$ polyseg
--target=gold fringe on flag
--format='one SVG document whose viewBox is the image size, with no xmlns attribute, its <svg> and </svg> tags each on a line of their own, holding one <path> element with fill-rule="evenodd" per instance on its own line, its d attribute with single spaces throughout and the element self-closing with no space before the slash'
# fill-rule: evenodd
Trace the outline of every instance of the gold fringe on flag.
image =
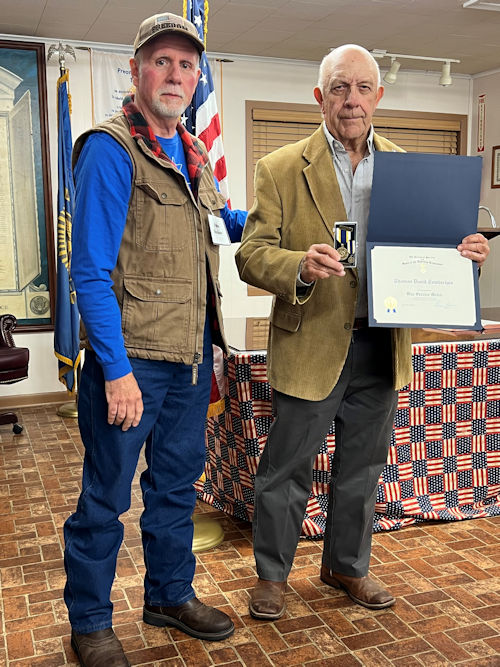
<svg viewBox="0 0 500 667">
<path fill-rule="evenodd" d="M 72 111 L 72 103 L 71 96 L 69 90 L 69 70 L 66 69 L 64 74 L 58 78 L 57 83 L 57 91 L 58 93 L 59 86 L 63 84 L 65 82 L 67 82 L 67 92 L 69 112 L 71 115 Z M 59 115 L 59 110 L 57 105 L 57 112 Z"/>
<path fill-rule="evenodd" d="M 208 418 L 218 416 L 224 412 L 225 408 L 225 400 L 226 399 L 222 398 L 217 401 L 209 404 L 206 417 Z"/>
<path fill-rule="evenodd" d="M 204 45 L 206 50 L 207 40 L 207 34 L 208 20 L 209 8 L 209 4 L 208 0 L 205 0 L 204 5 Z"/>
<path fill-rule="evenodd" d="M 209 4 L 208 0 L 204 0 L 204 32 L 203 39 L 205 48 L 206 50 L 207 40 L 208 20 L 209 8 Z M 187 19 L 187 0 L 183 0 L 183 18 Z"/>
</svg>

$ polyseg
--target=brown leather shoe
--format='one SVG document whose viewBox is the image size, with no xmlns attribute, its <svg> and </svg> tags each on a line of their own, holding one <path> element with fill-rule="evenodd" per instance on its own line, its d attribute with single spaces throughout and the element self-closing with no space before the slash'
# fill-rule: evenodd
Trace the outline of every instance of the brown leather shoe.
<svg viewBox="0 0 500 667">
<path fill-rule="evenodd" d="M 227 614 L 204 604 L 195 597 L 181 605 L 172 607 L 163 607 L 144 604 L 143 617 L 144 622 L 158 627 L 173 626 L 193 637 L 211 641 L 219 641 L 227 638 L 234 633 L 234 624 Z"/>
<path fill-rule="evenodd" d="M 286 581 L 278 582 L 261 579 L 259 578 L 251 594 L 251 599 L 249 604 L 249 608 L 251 616 L 257 619 L 270 620 L 275 620 L 280 618 L 283 614 L 285 610 L 285 594 L 287 583 Z"/>
<path fill-rule="evenodd" d="M 331 572 L 326 566 L 322 565 L 321 570 L 320 577 L 323 582 L 335 588 L 344 590 L 354 602 L 367 608 L 372 609 L 382 609 L 394 605 L 396 600 L 388 591 L 383 588 L 368 576 L 360 577 L 353 577 Z"/>
<path fill-rule="evenodd" d="M 71 645 L 79 660 L 81 667 L 131 667 L 123 651 L 122 645 L 111 628 L 106 629 L 84 634 L 80 634 L 72 630 L 71 639 Z"/>
</svg>

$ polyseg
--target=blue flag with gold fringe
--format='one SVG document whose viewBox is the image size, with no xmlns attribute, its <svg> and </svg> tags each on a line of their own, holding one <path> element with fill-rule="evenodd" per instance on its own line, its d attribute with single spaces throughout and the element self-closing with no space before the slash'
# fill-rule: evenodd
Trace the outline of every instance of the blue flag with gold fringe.
<svg viewBox="0 0 500 667">
<path fill-rule="evenodd" d="M 79 337 L 79 314 L 76 302 L 76 292 L 71 278 L 72 232 L 72 216 L 74 205 L 74 186 L 71 165 L 72 143 L 68 87 L 70 73 L 66 71 L 58 80 L 58 214 L 57 237 L 57 285 L 54 340 L 54 350 L 59 366 L 59 379 L 72 394 L 76 387 L 75 374 L 80 362 Z"/>
</svg>

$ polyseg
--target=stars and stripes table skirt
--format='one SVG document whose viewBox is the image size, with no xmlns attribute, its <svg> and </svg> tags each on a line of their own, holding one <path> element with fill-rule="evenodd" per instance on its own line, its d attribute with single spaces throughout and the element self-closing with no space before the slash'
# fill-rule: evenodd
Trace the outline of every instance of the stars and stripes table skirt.
<svg viewBox="0 0 500 667">
<path fill-rule="evenodd" d="M 459 520 L 500 514 L 500 340 L 413 345 L 414 377 L 412 383 L 400 391 L 387 463 L 379 481 L 373 532 L 392 530 L 427 520 Z M 267 380 L 265 353 L 236 353 L 225 360 L 225 413 L 207 420 L 207 457 L 204 480 L 196 485 L 199 498 L 240 519 L 251 521 L 253 515 L 255 474 L 272 420 L 270 387 Z M 331 465 L 335 448 L 333 423 L 317 455 L 313 473 L 313 483 L 302 528 L 302 536 L 321 537 L 324 532 Z"/>
</svg>

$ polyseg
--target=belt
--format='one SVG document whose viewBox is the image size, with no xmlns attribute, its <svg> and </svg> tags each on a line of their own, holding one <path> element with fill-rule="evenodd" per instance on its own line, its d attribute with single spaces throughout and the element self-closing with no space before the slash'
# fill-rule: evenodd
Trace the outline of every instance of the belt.
<svg viewBox="0 0 500 667">
<path fill-rule="evenodd" d="M 361 329 L 368 328 L 369 325 L 367 317 L 363 317 L 361 318 L 355 318 L 352 328 L 353 330 L 357 330 Z"/>
</svg>

